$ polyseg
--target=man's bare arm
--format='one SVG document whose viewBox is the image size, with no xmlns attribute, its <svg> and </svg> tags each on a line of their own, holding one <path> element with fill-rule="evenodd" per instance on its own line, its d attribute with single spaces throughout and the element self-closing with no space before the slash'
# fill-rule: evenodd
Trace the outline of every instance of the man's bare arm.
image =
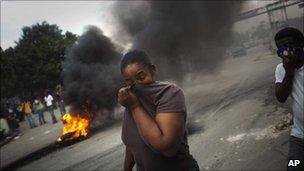
<svg viewBox="0 0 304 171">
<path fill-rule="evenodd" d="M 291 52 L 291 53 L 288 57 L 284 56 L 280 57 L 283 59 L 283 66 L 285 70 L 285 75 L 283 80 L 282 83 L 276 83 L 275 92 L 276 97 L 279 102 L 284 103 L 287 99 L 289 95 L 291 92 L 293 79 L 295 66 L 295 56 L 293 52 Z"/>
<path fill-rule="evenodd" d="M 287 99 L 289 95 L 291 92 L 292 86 L 293 74 L 288 74 L 287 76 L 287 72 L 284 78 L 282 83 L 276 83 L 275 89 L 275 93 L 276 97 L 279 102 L 284 103 Z"/>
</svg>

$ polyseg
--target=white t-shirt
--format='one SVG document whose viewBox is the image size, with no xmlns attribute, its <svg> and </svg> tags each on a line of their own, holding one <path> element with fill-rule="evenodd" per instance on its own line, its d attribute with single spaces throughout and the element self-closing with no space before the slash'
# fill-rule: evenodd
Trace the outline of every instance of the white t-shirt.
<svg viewBox="0 0 304 171">
<path fill-rule="evenodd" d="M 51 106 L 52 105 L 53 97 L 50 95 L 46 96 L 48 97 L 44 97 L 44 99 L 46 103 L 47 106 Z"/>
<path fill-rule="evenodd" d="M 303 117 L 304 119 L 304 113 L 303 106 L 304 104 L 303 99 L 304 93 L 303 89 L 304 79 L 303 80 L 304 72 L 304 66 L 303 66 L 299 69 L 295 69 L 292 86 L 291 95 L 292 99 L 292 103 L 293 121 L 294 125 L 292 126 L 291 135 L 300 138 L 304 139 L 304 122 Z M 281 63 L 277 65 L 275 73 L 276 80 L 275 83 L 282 83 L 285 75 L 285 70 L 282 63 Z"/>
</svg>

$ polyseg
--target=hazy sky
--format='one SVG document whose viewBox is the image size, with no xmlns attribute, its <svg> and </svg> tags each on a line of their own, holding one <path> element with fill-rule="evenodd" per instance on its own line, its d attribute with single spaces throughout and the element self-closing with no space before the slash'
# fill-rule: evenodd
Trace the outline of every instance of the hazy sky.
<svg viewBox="0 0 304 171">
<path fill-rule="evenodd" d="M 258 25 L 261 21 L 264 21 L 268 22 L 268 18 L 267 14 L 263 14 L 258 16 L 250 18 L 249 19 L 240 21 L 234 24 L 234 30 L 240 32 L 246 32 L 246 31 L 254 26 Z M 304 15 L 304 13 L 303 8 L 300 9 L 297 4 L 286 8 L 287 17 L 290 18 L 300 17 Z M 244 6 L 243 12 L 244 11 L 248 11 L 248 10 L 264 6 L 267 4 L 274 2 L 269 0 L 267 1 L 246 1 L 246 3 Z M 275 12 L 279 13 L 278 11 Z"/>
<path fill-rule="evenodd" d="M 30 26 L 38 22 L 46 21 L 51 24 L 57 24 L 63 32 L 67 31 L 67 30 L 79 35 L 82 33 L 83 29 L 86 25 L 95 25 L 101 28 L 109 36 L 111 28 L 110 19 L 108 15 L 109 13 L 109 6 L 114 2 L 98 1 L 85 2 L 77 1 L 41 1 L 43 2 L 35 1 L 1 1 L 1 46 L 4 50 L 10 46 L 15 46 L 14 41 L 18 40 L 21 34 L 22 27 L 26 26 Z"/>
<path fill-rule="evenodd" d="M 110 14 L 111 14 L 110 7 L 113 3 L 113 1 L 91 1 L 87 2 L 81 1 L 1 1 L 1 47 L 5 49 L 11 46 L 15 46 L 14 42 L 18 40 L 21 34 L 22 27 L 26 26 L 30 26 L 38 22 L 46 21 L 51 24 L 57 24 L 64 32 L 68 30 L 76 34 L 80 35 L 86 25 L 95 25 L 101 28 L 107 36 L 111 36 L 111 34 L 115 28 L 113 25 L 113 21 Z M 260 16 L 249 20 L 244 24 L 245 21 L 239 22 L 235 25 L 235 30 L 239 31 L 243 31 L 255 25 L 262 20 L 267 20 L 266 16 Z M 262 6 L 272 1 L 247 1 L 244 11 Z M 291 16 L 297 16 L 302 13 L 297 10 L 289 10 L 288 13 L 291 13 Z"/>
</svg>

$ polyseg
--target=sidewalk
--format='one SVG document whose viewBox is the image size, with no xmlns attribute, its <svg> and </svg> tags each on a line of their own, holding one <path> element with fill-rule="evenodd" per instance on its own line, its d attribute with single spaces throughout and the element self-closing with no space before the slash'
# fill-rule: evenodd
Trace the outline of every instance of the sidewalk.
<svg viewBox="0 0 304 171">
<path fill-rule="evenodd" d="M 2 168 L 32 153 L 33 152 L 45 147 L 49 145 L 54 143 L 60 135 L 63 126 L 60 119 L 61 115 L 58 109 L 55 110 L 55 115 L 59 123 L 52 124 L 51 115 L 47 112 L 44 113 L 45 119 L 47 123 L 41 126 L 39 124 L 37 115 L 34 115 L 36 124 L 40 126 L 30 129 L 30 127 L 26 121 L 19 122 L 21 134 L 19 138 L 15 138 L 5 145 L 1 147 L 1 151 L 0 155 L 1 159 L 0 166 Z"/>
</svg>

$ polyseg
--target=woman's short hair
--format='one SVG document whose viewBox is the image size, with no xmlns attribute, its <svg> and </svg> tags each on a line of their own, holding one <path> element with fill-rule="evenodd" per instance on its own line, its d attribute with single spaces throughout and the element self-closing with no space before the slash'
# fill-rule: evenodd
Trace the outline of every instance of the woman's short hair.
<svg viewBox="0 0 304 171">
<path fill-rule="evenodd" d="M 128 52 L 122 57 L 120 68 L 122 74 L 123 72 L 123 71 L 126 67 L 126 66 L 130 64 L 137 63 L 146 67 L 147 66 L 152 66 L 152 64 L 148 56 L 144 51 L 138 50 L 133 50 Z"/>
</svg>

